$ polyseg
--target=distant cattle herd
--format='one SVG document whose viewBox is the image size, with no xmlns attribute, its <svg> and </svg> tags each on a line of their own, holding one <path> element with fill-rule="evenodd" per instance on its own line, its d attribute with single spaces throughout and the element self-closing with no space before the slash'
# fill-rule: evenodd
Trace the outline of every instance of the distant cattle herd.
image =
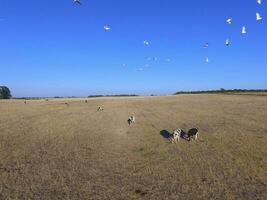
<svg viewBox="0 0 267 200">
<path fill-rule="evenodd" d="M 191 129 L 186 133 L 181 129 L 177 128 L 179 129 L 172 130 L 174 131 L 170 134 L 170 137 L 171 143 L 176 143 L 176 144 L 180 141 L 180 137 L 181 138 L 185 139 L 189 141 L 193 140 L 197 140 L 199 134 L 199 130 L 197 128 L 193 128 Z M 134 125 L 136 123 L 136 119 L 133 115 L 128 118 L 127 122 L 129 126 Z M 98 106 L 97 109 L 98 112 L 104 111 L 104 108 L 102 106 Z M 63 103 L 68 106 L 71 105 L 67 102 Z M 28 101 L 24 100 L 24 104 L 27 104 L 27 102 Z M 88 100 L 83 101 L 86 103 L 88 103 Z M 46 99 L 44 100 L 47 102 L 50 100 Z"/>
</svg>

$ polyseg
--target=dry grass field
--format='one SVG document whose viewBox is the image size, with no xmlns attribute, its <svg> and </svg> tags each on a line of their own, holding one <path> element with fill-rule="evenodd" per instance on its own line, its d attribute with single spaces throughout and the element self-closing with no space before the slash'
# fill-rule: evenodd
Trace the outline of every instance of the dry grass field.
<svg viewBox="0 0 267 200">
<path fill-rule="evenodd" d="M 84 99 L 60 100 L 51 99 L 47 102 L 43 100 L 28 101 L 25 105 L 22 100 L 16 100 L 0 101 L 0 199 L 82 199 L 103 200 L 160 199 L 177 200 L 218 199 L 267 200 L 267 96 L 241 95 L 203 95 L 184 95 L 165 97 L 102 98 L 90 99 L 85 104 Z M 190 142 L 182 139 L 179 144 L 172 144 L 164 137 L 174 129 L 179 127 L 186 131 L 193 127 L 199 128 L 200 132 L 199 140 Z M 130 115 L 136 115 L 136 124 L 130 128 L 126 121 Z M 97 112 L 97 106 L 103 106 L 104 112 Z M 70 105 L 65 105 L 66 100 Z"/>
</svg>

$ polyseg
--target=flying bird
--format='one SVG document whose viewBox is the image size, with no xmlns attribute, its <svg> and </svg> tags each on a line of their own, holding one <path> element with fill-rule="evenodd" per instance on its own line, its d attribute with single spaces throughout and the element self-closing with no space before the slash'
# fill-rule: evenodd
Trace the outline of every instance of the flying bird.
<svg viewBox="0 0 267 200">
<path fill-rule="evenodd" d="M 206 63 L 209 63 L 209 58 L 207 57 L 206 59 Z"/>
<path fill-rule="evenodd" d="M 104 28 L 104 29 L 106 32 L 110 30 L 111 29 L 109 25 L 105 25 Z"/>
<path fill-rule="evenodd" d="M 233 19 L 231 18 L 227 19 L 226 21 L 230 26 L 233 22 Z"/>
<path fill-rule="evenodd" d="M 143 43 L 145 44 L 143 45 L 149 46 L 150 45 L 149 41 L 145 40 Z"/>
<path fill-rule="evenodd" d="M 260 14 L 261 13 L 256 13 L 256 21 L 259 21 L 263 19 Z"/>
<path fill-rule="evenodd" d="M 80 0 L 73 0 L 73 3 L 76 4 L 81 5 L 82 4 Z"/>
<path fill-rule="evenodd" d="M 257 0 L 258 5 L 259 4 L 262 4 L 262 0 Z"/>
<path fill-rule="evenodd" d="M 242 34 L 246 34 L 247 32 L 245 25 L 244 27 L 243 25 L 242 30 Z"/>
<path fill-rule="evenodd" d="M 209 43 L 205 43 L 203 47 L 204 48 L 208 48 L 209 47 Z"/>
<path fill-rule="evenodd" d="M 231 44 L 230 40 L 228 38 L 225 42 L 226 47 L 227 46 L 230 46 Z"/>
</svg>

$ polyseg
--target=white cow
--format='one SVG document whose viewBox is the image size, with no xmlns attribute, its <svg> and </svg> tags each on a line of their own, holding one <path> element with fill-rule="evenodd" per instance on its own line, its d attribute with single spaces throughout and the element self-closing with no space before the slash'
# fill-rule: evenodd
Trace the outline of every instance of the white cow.
<svg viewBox="0 0 267 200">
<path fill-rule="evenodd" d="M 176 143 L 180 141 L 181 133 L 182 135 L 182 130 L 180 129 L 175 129 L 172 134 L 171 139 L 172 143 Z"/>
</svg>

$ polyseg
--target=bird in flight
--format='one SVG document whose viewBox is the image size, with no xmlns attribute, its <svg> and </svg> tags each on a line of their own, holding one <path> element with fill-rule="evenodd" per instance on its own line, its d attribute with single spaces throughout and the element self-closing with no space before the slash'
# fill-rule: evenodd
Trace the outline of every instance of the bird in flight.
<svg viewBox="0 0 267 200">
<path fill-rule="evenodd" d="M 243 25 L 242 30 L 242 34 L 246 34 L 247 32 L 245 25 L 244 27 Z"/>
<path fill-rule="evenodd" d="M 145 40 L 143 43 L 145 44 L 143 45 L 149 46 L 150 45 L 149 41 Z"/>
<path fill-rule="evenodd" d="M 225 42 L 226 47 L 227 46 L 230 46 L 231 43 L 229 39 L 228 38 Z"/>
<path fill-rule="evenodd" d="M 110 30 L 111 29 L 109 25 L 105 25 L 104 28 L 104 29 L 106 32 Z"/>
<path fill-rule="evenodd" d="M 81 3 L 82 5 L 81 0 L 73 0 L 74 5 L 75 4 L 77 4 L 81 5 Z"/>
<path fill-rule="evenodd" d="M 257 0 L 258 5 L 259 4 L 262 4 L 262 0 Z"/>
<path fill-rule="evenodd" d="M 256 21 L 259 21 L 263 19 L 260 14 L 261 13 L 256 13 Z"/>
<path fill-rule="evenodd" d="M 230 26 L 233 22 L 233 19 L 231 18 L 227 19 L 226 21 Z"/>
<path fill-rule="evenodd" d="M 207 57 L 206 59 L 206 63 L 209 63 L 209 58 Z"/>
<path fill-rule="evenodd" d="M 203 47 L 204 48 L 208 48 L 209 47 L 209 43 L 205 43 Z"/>
</svg>

